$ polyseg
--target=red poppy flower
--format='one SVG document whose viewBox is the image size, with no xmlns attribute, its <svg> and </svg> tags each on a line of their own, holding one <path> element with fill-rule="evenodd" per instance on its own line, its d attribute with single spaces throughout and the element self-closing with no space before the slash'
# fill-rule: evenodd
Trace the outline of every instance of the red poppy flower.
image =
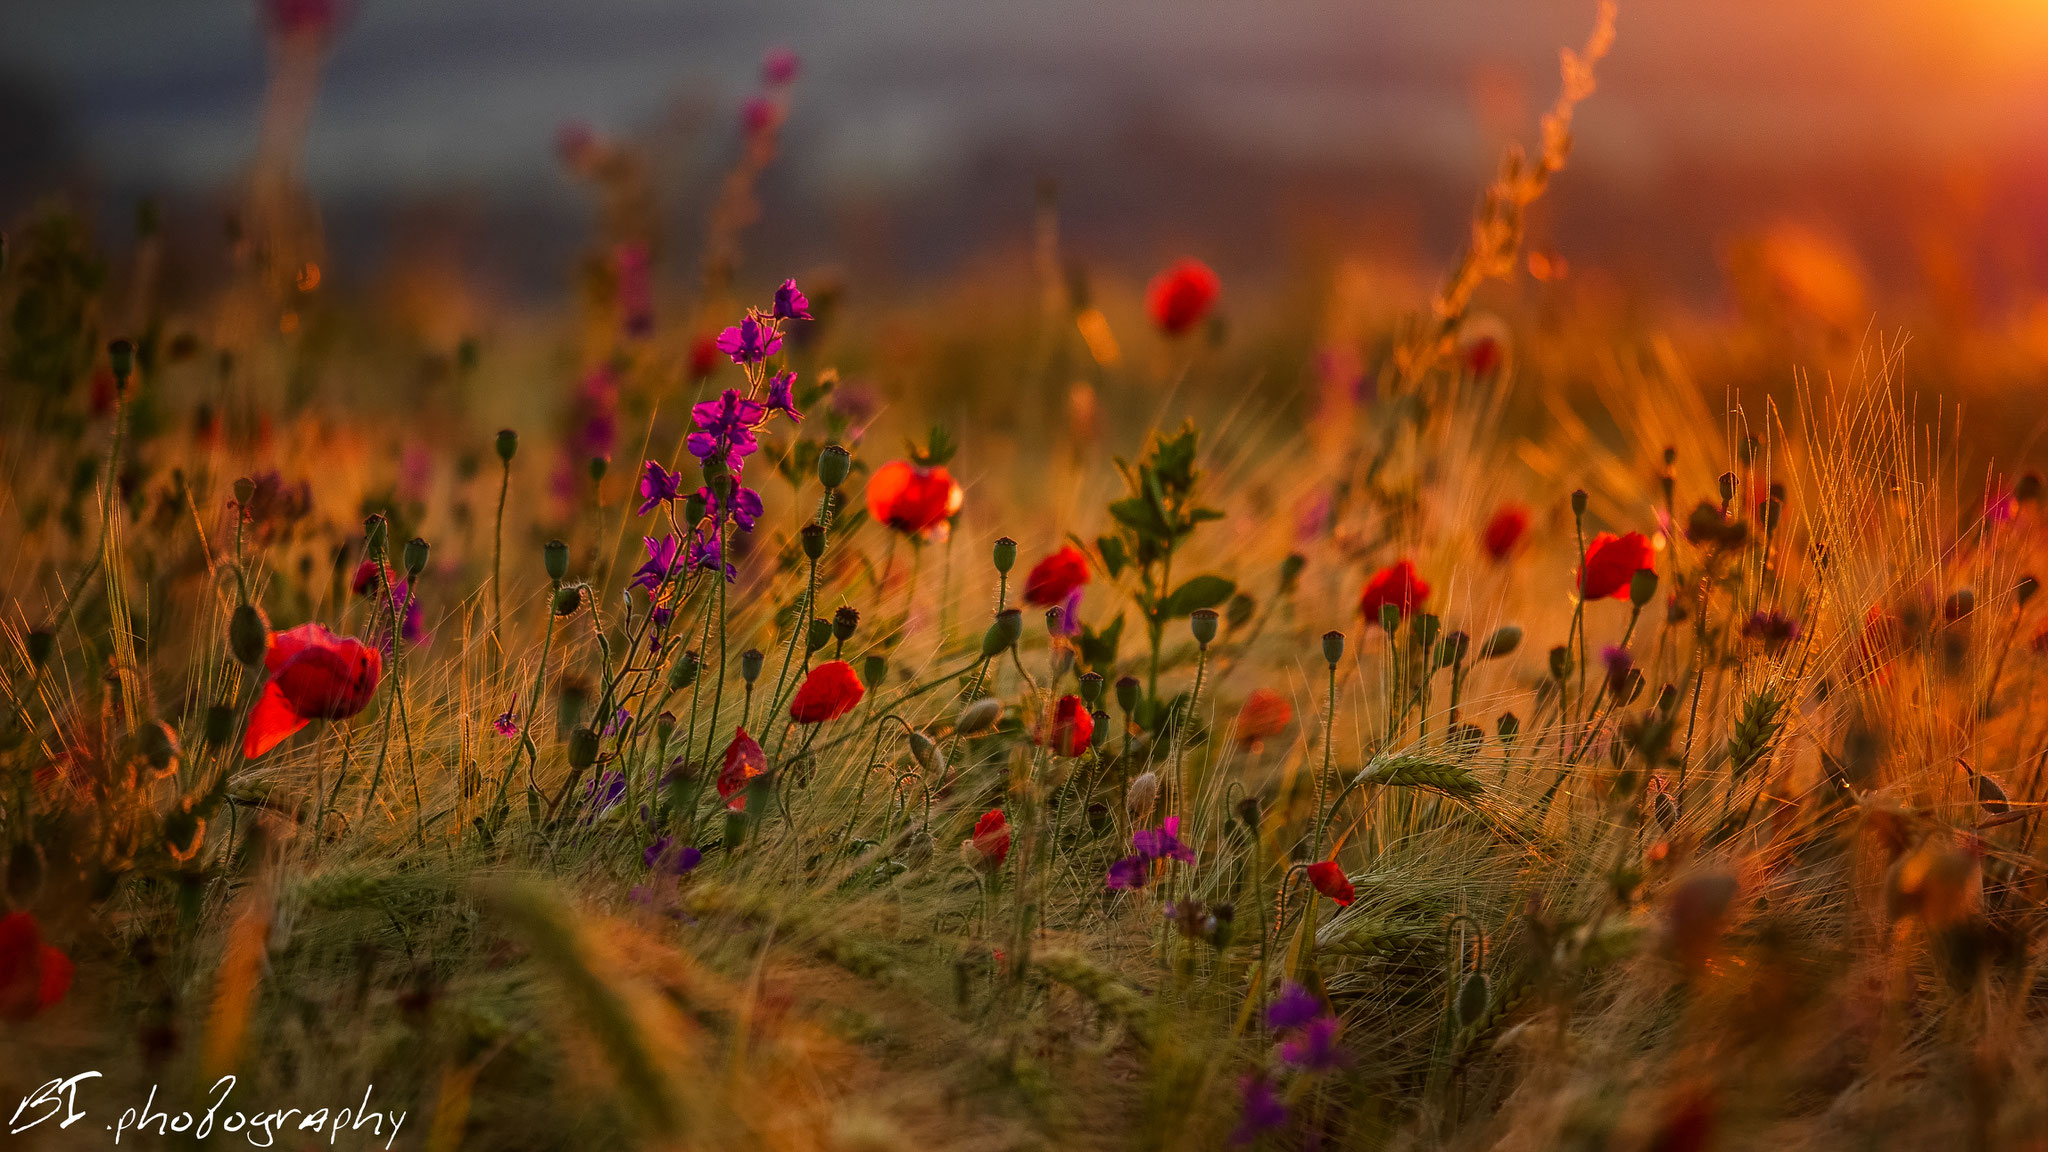
<svg viewBox="0 0 2048 1152">
<path fill-rule="evenodd" d="M 1148 288 L 1146 300 L 1147 311 L 1153 323 L 1169 336 L 1178 336 L 1195 326 L 1210 312 L 1220 292 L 1220 283 L 1215 273 L 1203 263 L 1192 259 L 1182 259 L 1153 279 Z"/>
<path fill-rule="evenodd" d="M 1402 559 L 1376 573 L 1365 586 L 1360 603 L 1360 608 L 1369 624 L 1378 624 L 1382 606 L 1390 604 L 1396 606 L 1404 618 L 1427 599 L 1430 593 L 1430 586 L 1418 577 L 1411 561 Z"/>
<path fill-rule="evenodd" d="M 1482 534 L 1482 544 L 1489 557 L 1496 562 L 1504 561 L 1515 549 L 1526 532 L 1529 522 L 1529 512 L 1519 504 L 1507 504 L 1497 510 L 1487 523 Z"/>
<path fill-rule="evenodd" d="M 335 720 L 350 718 L 365 709 L 381 680 L 382 652 L 352 637 L 337 637 L 316 622 L 273 634 L 264 660 L 270 679 L 250 715 L 243 753 L 248 759 L 259 757 L 316 719 Z"/>
<path fill-rule="evenodd" d="M 1085 555 L 1070 543 L 1038 562 L 1027 575 L 1024 594 L 1027 602 L 1034 605 L 1049 606 L 1064 603 L 1072 593 L 1089 582 L 1090 574 Z"/>
<path fill-rule="evenodd" d="M 716 336 L 709 334 L 701 334 L 692 343 L 689 361 L 689 372 L 692 380 L 700 381 L 709 377 L 716 371 L 721 357 L 717 344 Z"/>
<path fill-rule="evenodd" d="M 1588 544 L 1580 586 L 1582 598 L 1587 601 L 1627 597 L 1633 576 L 1637 571 L 1652 567 L 1652 547 L 1647 538 L 1639 532 L 1630 532 L 1620 537 L 1602 532 Z"/>
<path fill-rule="evenodd" d="M 742 728 L 737 730 L 724 752 L 722 766 L 716 782 L 720 796 L 727 801 L 728 808 L 735 811 L 744 811 L 745 805 L 744 790 L 749 780 L 763 773 L 766 767 L 765 753 L 757 742 Z"/>
<path fill-rule="evenodd" d="M 1088 747 L 1094 731 L 1094 719 L 1084 703 L 1078 696 L 1070 694 L 1061 697 L 1056 703 L 1050 728 L 1050 745 L 1058 755 L 1071 757 L 1078 756 Z"/>
<path fill-rule="evenodd" d="M 1248 746 L 1257 744 L 1284 731 L 1293 718 L 1292 705 L 1283 695 L 1269 689 L 1259 688 L 1249 694 L 1240 709 L 1235 722 L 1235 738 L 1239 744 Z"/>
<path fill-rule="evenodd" d="M 867 506 L 872 516 L 887 527 L 908 534 L 929 534 L 944 524 L 959 511 L 964 500 L 964 492 L 943 466 L 925 468 L 900 460 L 883 465 L 870 479 L 866 488 Z"/>
<path fill-rule="evenodd" d="M 1306 870 L 1311 883 L 1317 891 L 1331 899 L 1341 907 L 1349 906 L 1355 898 L 1355 888 L 1339 865 L 1333 860 L 1325 860 L 1310 864 Z"/>
<path fill-rule="evenodd" d="M 819 665 L 810 671 L 794 695 L 790 707 L 790 715 L 796 722 L 808 724 L 819 723 L 839 717 L 854 708 L 863 697 L 865 689 L 851 665 L 841 659 Z"/>
<path fill-rule="evenodd" d="M 1000 867 L 1006 858 L 1011 846 L 1011 836 L 1003 810 L 995 809 L 984 814 L 976 823 L 970 843 L 989 869 Z"/>
<path fill-rule="evenodd" d="M 74 964 L 63 952 L 43 942 L 39 926 L 28 912 L 15 912 L 0 919 L 0 1019 L 16 1022 L 26 1021 L 60 1001 L 67 993 L 74 975 Z"/>
<path fill-rule="evenodd" d="M 374 560 L 364 560 L 357 568 L 351 580 L 351 591 L 358 596 L 370 594 L 379 587 L 378 566 Z M 385 572 L 387 585 L 397 583 L 396 575 L 387 568 Z"/>
</svg>

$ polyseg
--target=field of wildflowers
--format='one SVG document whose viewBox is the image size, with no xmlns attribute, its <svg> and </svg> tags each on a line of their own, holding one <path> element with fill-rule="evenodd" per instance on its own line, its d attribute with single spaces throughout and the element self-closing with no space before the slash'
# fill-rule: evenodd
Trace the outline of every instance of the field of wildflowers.
<svg viewBox="0 0 2048 1152">
<path fill-rule="evenodd" d="M 585 127 L 562 132 L 560 154 L 599 212 L 570 311 L 495 324 L 423 287 L 389 310 L 322 288 L 320 227 L 291 167 L 332 9 L 306 0 L 271 5 L 275 79 L 253 175 L 214 288 L 179 292 L 158 281 L 159 235 L 112 254 L 60 203 L 8 227 L 0 285 L 1 685 L 0 1143 L 38 1149 L 217 1139 L 292 1147 L 822 1149 L 2018 1148 L 2043 1146 L 2048 1042 L 2039 985 L 2048 624 L 2033 607 L 2048 507 L 2012 428 L 1992 429 L 1993 461 L 1905 380 L 1904 343 L 1866 330 L 1855 277 L 1801 236 L 1768 238 L 1736 263 L 1756 307 L 1712 332 L 1655 333 L 1536 293 L 1564 264 L 1524 245 L 1525 218 L 1569 159 L 1572 120 L 1614 35 L 1603 6 L 1529 152 L 1507 155 L 1477 207 L 1464 253 L 1419 310 L 1338 280 L 1272 322 L 1195 257 L 1100 293 L 1061 270 L 1056 190 L 1041 191 L 1038 279 L 879 317 L 837 280 L 757 272 L 742 249 L 802 64 L 771 53 L 687 291 L 657 277 L 647 156 Z M 2038 411 L 1997 394 L 1982 346 L 1957 336 L 1931 351 L 1933 373 L 2026 425 Z"/>
</svg>

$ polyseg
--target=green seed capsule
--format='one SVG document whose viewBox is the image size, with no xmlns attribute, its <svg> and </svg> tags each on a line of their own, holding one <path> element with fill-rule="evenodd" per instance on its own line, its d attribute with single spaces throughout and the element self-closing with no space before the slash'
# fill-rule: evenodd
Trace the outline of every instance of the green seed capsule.
<svg viewBox="0 0 2048 1152">
<path fill-rule="evenodd" d="M 1283 560 L 1280 570 L 1280 587 L 1283 594 L 1294 592 L 1298 584 L 1299 578 L 1306 564 L 1306 559 L 1301 553 L 1291 553 Z"/>
<path fill-rule="evenodd" d="M 254 604 L 245 603 L 237 606 L 231 617 L 229 630 L 230 650 L 237 661 L 250 668 L 261 666 L 267 653 L 271 628 L 262 610 Z"/>
<path fill-rule="evenodd" d="M 999 574 L 1007 575 L 1014 565 L 1017 555 L 1018 544 L 1012 539 L 1003 536 L 994 543 L 992 551 L 993 563 Z"/>
<path fill-rule="evenodd" d="M 597 732 L 587 727 L 578 727 L 571 734 L 568 747 L 568 758 L 571 767 L 579 769 L 588 767 L 595 762 L 599 749 L 599 736 Z"/>
<path fill-rule="evenodd" d="M 495 443 L 496 452 L 501 461 L 507 464 L 511 462 L 517 452 L 519 441 L 518 433 L 512 429 L 503 429 L 497 433 Z"/>
<path fill-rule="evenodd" d="M 803 551 L 807 558 L 814 561 L 821 557 L 825 549 L 827 531 L 821 523 L 812 522 L 805 525 L 800 532 L 800 539 Z"/>
<path fill-rule="evenodd" d="M 1523 631 L 1519 626 L 1507 625 L 1494 630 L 1481 645 L 1478 655 L 1480 660 L 1488 660 L 1506 657 L 1517 650 L 1523 638 Z"/>
<path fill-rule="evenodd" d="M 582 606 L 582 587 L 578 585 L 566 585 L 556 590 L 552 604 L 554 615 L 558 617 L 566 617 L 572 615 Z"/>
<path fill-rule="evenodd" d="M 693 650 L 684 652 L 670 667 L 667 678 L 667 686 L 670 691 L 680 691 L 695 682 L 699 671 L 699 661 L 697 653 Z"/>
<path fill-rule="evenodd" d="M 817 652 L 830 642 L 833 632 L 831 622 L 821 618 L 814 618 L 809 623 L 806 639 L 806 655 Z"/>
<path fill-rule="evenodd" d="M 388 520 L 381 514 L 373 514 L 364 521 L 366 553 L 373 559 L 382 559 L 386 554 L 388 539 Z"/>
<path fill-rule="evenodd" d="M 860 678 L 865 686 L 872 690 L 880 685 L 886 673 L 887 667 L 886 658 L 880 655 L 870 655 L 864 659 Z"/>
<path fill-rule="evenodd" d="M 133 370 L 134 358 L 134 345 L 127 339 L 119 339 L 110 343 L 108 350 L 111 370 L 118 384 L 124 388 Z"/>
<path fill-rule="evenodd" d="M 857 629 L 860 617 L 858 610 L 850 606 L 842 606 L 835 610 L 832 620 L 832 635 L 835 640 L 842 643 L 852 638 Z"/>
<path fill-rule="evenodd" d="M 543 555 L 545 571 L 551 580 L 559 581 L 565 578 L 568 569 L 569 551 L 567 544 L 560 540 L 552 540 L 545 545 Z"/>
<path fill-rule="evenodd" d="M 1322 650 L 1326 663 L 1333 666 L 1341 663 L 1344 654 L 1346 637 L 1343 632 L 1338 630 L 1330 630 L 1321 637 Z"/>
<path fill-rule="evenodd" d="M 1107 742 L 1109 734 L 1109 725 L 1110 717 L 1106 711 L 1096 710 L 1091 713 L 1093 724 L 1090 741 L 1092 747 L 1099 749 L 1103 747 Z"/>
<path fill-rule="evenodd" d="M 836 490 L 846 479 L 850 471 L 851 457 L 847 449 L 837 444 L 829 444 L 821 451 L 817 464 L 817 475 L 822 485 L 829 490 Z"/>
<path fill-rule="evenodd" d="M 1512 743 L 1518 734 L 1520 727 L 1520 721 L 1518 716 L 1511 712 L 1500 714 L 1496 722 L 1496 734 L 1503 743 Z"/>
<path fill-rule="evenodd" d="M 1219 616 L 1215 610 L 1205 608 L 1194 611 L 1190 617 L 1190 631 L 1198 644 L 1205 648 L 1216 638 Z"/>
<path fill-rule="evenodd" d="M 1115 683 L 1116 700 L 1120 710 L 1127 716 L 1134 712 L 1139 702 L 1140 683 L 1135 676 L 1125 676 L 1119 678 Z"/>
<path fill-rule="evenodd" d="M 1105 685 L 1104 679 L 1099 673 L 1089 672 L 1079 677 L 1079 690 L 1082 700 L 1092 708 L 1101 699 Z"/>
<path fill-rule="evenodd" d="M 590 477 L 593 483 L 601 483 L 608 472 L 610 459 L 606 456 L 598 455 L 590 458 L 588 466 Z"/>
<path fill-rule="evenodd" d="M 404 566 L 409 578 L 417 578 L 427 565 L 431 546 L 422 538 L 416 536 L 406 543 L 402 555 Z"/>
<path fill-rule="evenodd" d="M 750 649 L 741 654 L 741 671 L 744 682 L 748 685 L 755 684 L 762 670 L 765 660 L 764 654 L 759 649 Z"/>
<path fill-rule="evenodd" d="M 1645 606 L 1655 597 L 1659 581 L 1657 574 L 1653 569 L 1644 568 L 1637 571 L 1632 575 L 1629 586 L 1629 597 L 1632 604 L 1638 608 Z"/>
</svg>

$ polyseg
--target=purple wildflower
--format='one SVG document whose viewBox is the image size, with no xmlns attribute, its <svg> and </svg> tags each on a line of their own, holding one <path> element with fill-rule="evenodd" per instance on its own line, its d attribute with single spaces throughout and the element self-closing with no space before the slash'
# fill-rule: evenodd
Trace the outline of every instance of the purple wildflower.
<svg viewBox="0 0 2048 1152">
<path fill-rule="evenodd" d="M 1301 1027 L 1323 1014 L 1323 1005 L 1320 999 L 1302 985 L 1290 981 L 1283 986 L 1279 996 L 1267 1007 L 1267 1024 L 1271 1029 L 1284 1030 Z"/>
<path fill-rule="evenodd" d="M 1774 654 L 1801 636 L 1800 624 L 1781 610 L 1774 608 L 1767 611 L 1758 610 L 1744 623 L 1740 633 L 1746 638 L 1761 641 L 1767 649 Z"/>
<path fill-rule="evenodd" d="M 651 595 L 667 582 L 677 563 L 679 544 L 674 534 L 666 534 L 661 538 L 642 537 L 648 558 L 634 574 L 628 586 L 643 588 Z"/>
<path fill-rule="evenodd" d="M 1133 855 L 1115 861 L 1108 870 L 1105 883 L 1108 888 L 1120 890 L 1132 890 L 1142 888 L 1148 878 L 1149 862 L 1143 856 Z"/>
<path fill-rule="evenodd" d="M 716 399 L 699 403 L 692 408 L 692 416 L 698 430 L 687 435 L 686 446 L 691 455 L 701 461 L 707 461 L 722 452 L 728 470 L 738 474 L 746 457 L 758 448 L 753 427 L 765 417 L 765 410 L 759 402 L 744 398 L 737 390 L 727 389 Z"/>
<path fill-rule="evenodd" d="M 773 317 L 777 320 L 812 320 L 807 297 L 797 286 L 793 279 L 786 279 L 775 292 L 773 308 Z"/>
<path fill-rule="evenodd" d="M 764 506 L 758 491 L 742 486 L 736 489 L 730 510 L 725 510 L 742 531 L 752 531 L 763 512 Z M 721 504 L 715 492 L 708 488 L 700 488 L 699 493 L 705 500 L 707 514 L 715 523 L 721 518 Z"/>
<path fill-rule="evenodd" d="M 612 736 L 623 730 L 632 721 L 632 713 L 626 708 L 622 706 L 616 712 L 605 724 L 600 732 L 602 736 Z"/>
<path fill-rule="evenodd" d="M 636 514 L 644 516 L 660 504 L 674 501 L 680 497 L 683 475 L 679 472 L 670 473 L 657 461 L 649 460 L 644 462 L 644 469 L 638 488 L 642 501 Z"/>
<path fill-rule="evenodd" d="M 592 822 L 618 804 L 626 796 L 627 782 L 622 774 L 615 772 L 605 772 L 592 779 L 586 790 L 586 799 L 592 809 L 583 819 L 584 823 Z"/>
<path fill-rule="evenodd" d="M 660 836 L 647 846 L 643 854 L 643 865 L 650 870 L 676 875 L 684 874 L 692 870 L 701 862 L 702 852 L 693 846 L 677 846 L 670 836 Z"/>
<path fill-rule="evenodd" d="M 1177 833 L 1180 826 L 1180 817 L 1170 816 L 1165 818 L 1160 828 L 1151 830 L 1139 830 L 1133 833 L 1133 845 L 1139 855 L 1152 859 L 1168 859 L 1191 863 L 1195 861 L 1194 853 L 1177 839 Z"/>
<path fill-rule="evenodd" d="M 1280 1126 L 1286 1122 L 1288 1114 L 1272 1083 L 1260 1074 L 1245 1076 L 1239 1083 L 1242 1106 L 1241 1118 L 1231 1137 L 1231 1142 L 1236 1145 L 1248 1145 L 1264 1133 Z"/>
<path fill-rule="evenodd" d="M 1082 587 L 1076 587 L 1063 604 L 1058 631 L 1060 635 L 1071 638 L 1079 635 L 1083 629 L 1079 617 L 1079 609 L 1083 591 Z"/>
<path fill-rule="evenodd" d="M 737 581 L 736 567 L 730 562 L 722 562 L 723 554 L 718 534 L 699 528 L 693 531 L 687 555 L 687 563 L 692 570 L 714 570 L 722 566 L 727 582 Z"/>
<path fill-rule="evenodd" d="M 769 380 L 768 391 L 765 407 L 771 412 L 778 411 L 782 412 L 794 422 L 800 423 L 803 418 L 794 406 L 793 390 L 796 377 L 795 371 L 785 371 L 774 376 Z"/>
<path fill-rule="evenodd" d="M 1321 1015 L 1307 1022 L 1278 1048 L 1280 1059 L 1285 1063 L 1306 1071 L 1320 1072 L 1333 1070 L 1345 1063 L 1345 1054 L 1335 1043 L 1342 1026 L 1335 1015 Z"/>
<path fill-rule="evenodd" d="M 517 716 L 513 710 L 509 708 L 494 719 L 492 725 L 495 732 L 500 736 L 509 739 L 517 736 L 520 730 L 520 724 Z"/>
<path fill-rule="evenodd" d="M 1630 673 L 1634 668 L 1632 655 L 1627 648 L 1616 645 L 1610 645 L 1602 649 L 1601 657 L 1606 670 L 1608 691 L 1618 697 L 1626 691 Z"/>
<path fill-rule="evenodd" d="M 722 331 L 716 341 L 717 347 L 737 364 L 745 365 L 761 363 L 778 351 L 782 344 L 782 336 L 771 325 L 764 323 L 753 315 L 748 315 L 739 325 L 728 327 Z"/>
</svg>

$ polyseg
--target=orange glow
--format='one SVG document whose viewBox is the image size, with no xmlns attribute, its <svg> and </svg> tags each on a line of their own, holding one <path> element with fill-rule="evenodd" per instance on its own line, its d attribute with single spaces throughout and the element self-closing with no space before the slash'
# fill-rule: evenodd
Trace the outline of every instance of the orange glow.
<svg viewBox="0 0 2048 1152">
<path fill-rule="evenodd" d="M 311 292 L 318 288 L 321 282 L 322 274 L 318 264 L 310 261 L 302 266 L 297 277 L 297 287 L 300 292 Z"/>
</svg>

